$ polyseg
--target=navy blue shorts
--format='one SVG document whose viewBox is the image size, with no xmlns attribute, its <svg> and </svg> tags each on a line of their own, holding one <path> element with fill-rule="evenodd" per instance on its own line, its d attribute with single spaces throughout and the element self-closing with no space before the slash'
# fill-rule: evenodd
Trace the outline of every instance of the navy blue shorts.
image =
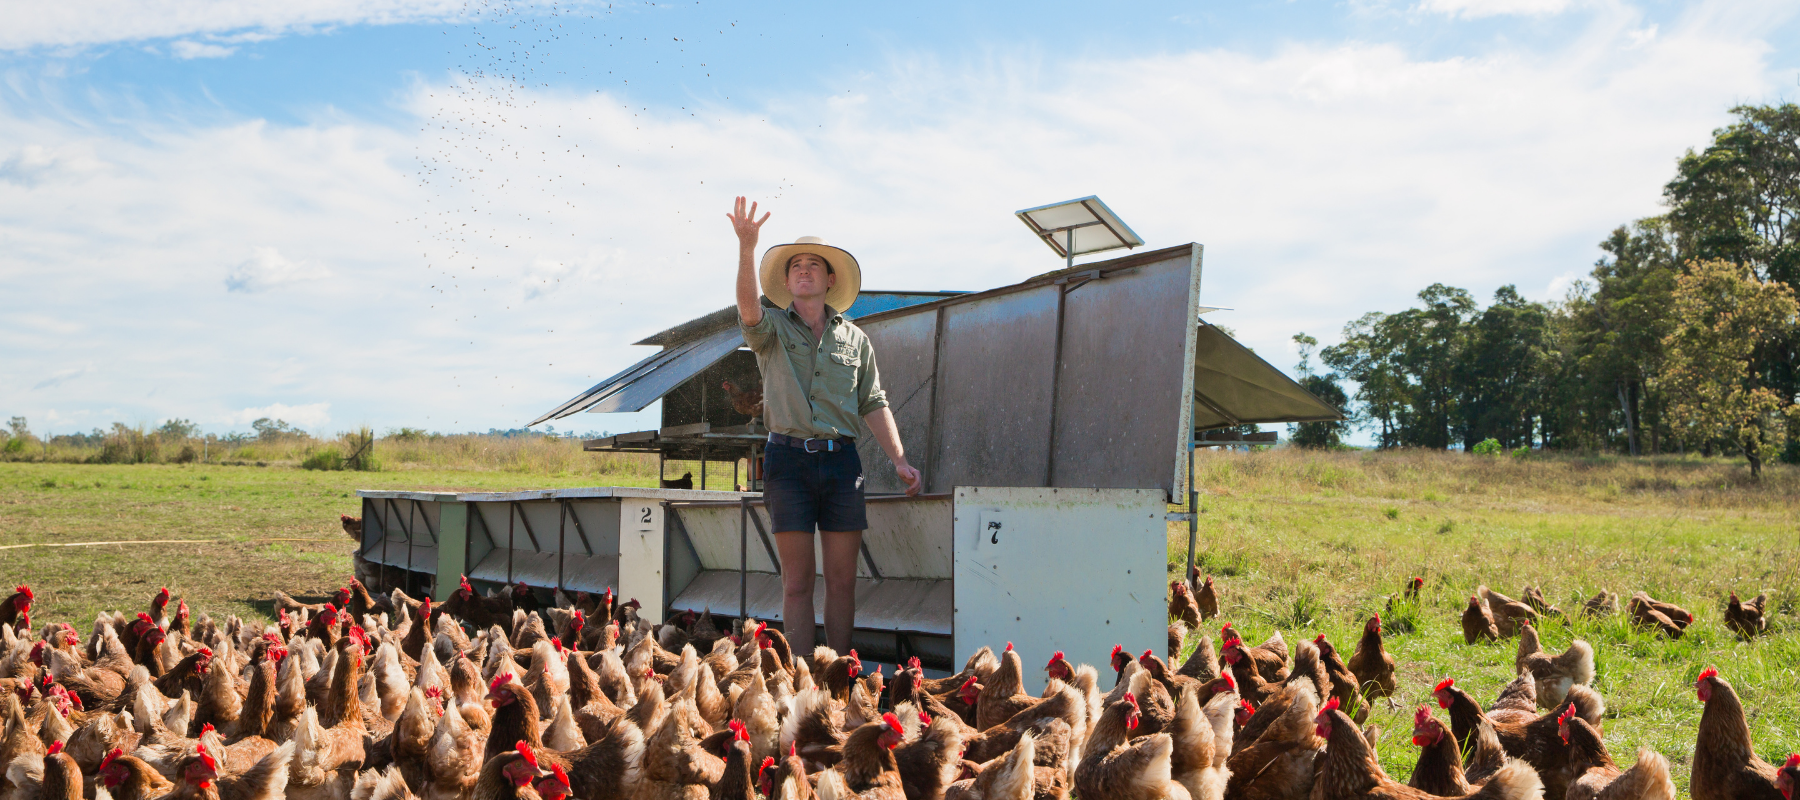
<svg viewBox="0 0 1800 800">
<path fill-rule="evenodd" d="M 770 443 L 765 451 L 763 496 L 775 532 L 860 531 L 867 528 L 862 466 L 858 452 L 853 446 L 839 448 L 834 452 L 808 452 L 792 446 Z"/>
</svg>

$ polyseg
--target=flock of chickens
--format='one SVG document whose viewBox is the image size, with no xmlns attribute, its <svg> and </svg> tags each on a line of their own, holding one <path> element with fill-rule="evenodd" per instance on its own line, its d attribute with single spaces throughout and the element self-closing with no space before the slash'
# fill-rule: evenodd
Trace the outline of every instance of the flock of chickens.
<svg viewBox="0 0 1800 800">
<path fill-rule="evenodd" d="M 1368 702 L 1394 694 L 1395 659 L 1384 650 L 1381 617 L 1371 617 L 1347 661 L 1324 635 L 1289 646 L 1279 633 L 1251 648 L 1226 624 L 1217 650 L 1208 636 L 1176 667 L 1182 636 L 1218 610 L 1210 577 L 1204 584 L 1172 583 L 1170 659 L 1112 649 L 1108 690 L 1096 668 L 1056 653 L 1047 659 L 1043 693 L 1026 693 L 1022 655 L 1011 647 L 976 651 L 956 675 L 928 679 L 915 659 L 888 678 L 850 652 L 792 653 L 781 632 L 751 619 L 729 634 L 703 614 L 656 626 L 640 618 L 637 601 L 557 592 L 551 606 L 525 586 L 483 596 L 466 582 L 441 605 L 395 591 L 377 597 L 355 578 L 328 603 L 304 604 L 277 592 L 278 623 L 265 626 L 198 616 L 163 588 L 141 614 L 100 614 L 85 638 L 69 623 L 31 624 L 32 591 L 23 585 L 0 605 L 0 765 L 0 800 L 282 800 L 916 800 L 1330 800 L 1476 796 L 1501 800 L 1674 797 L 1667 760 L 1647 750 L 1627 769 L 1614 763 L 1600 737 L 1605 702 L 1592 689 L 1593 649 L 1581 640 L 1560 656 L 1542 652 L 1531 617 L 1491 591 L 1473 597 L 1471 636 L 1519 635 L 1518 676 L 1486 710 L 1449 678 L 1432 692 L 1449 724 L 1421 705 L 1413 720 L 1419 763 L 1406 785 L 1392 780 L 1376 762 L 1379 731 L 1358 726 Z M 1800 755 L 1778 769 L 1754 758 L 1742 707 L 1729 682 L 1709 668 L 1695 682 L 1703 710 L 1690 790 L 1695 800 L 1792 797 Z M 1644 600 L 1647 609 L 1676 625 L 1693 616 Z"/>
</svg>

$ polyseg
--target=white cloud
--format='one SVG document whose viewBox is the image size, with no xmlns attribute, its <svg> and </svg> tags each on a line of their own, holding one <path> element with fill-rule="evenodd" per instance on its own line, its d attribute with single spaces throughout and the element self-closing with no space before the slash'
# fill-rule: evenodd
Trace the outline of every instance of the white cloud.
<svg viewBox="0 0 1800 800">
<path fill-rule="evenodd" d="M 729 304 L 735 245 L 722 216 L 734 194 L 752 195 L 773 212 L 765 242 L 818 234 L 857 253 L 872 288 L 985 289 L 1061 265 L 1015 221 L 1012 210 L 1088 194 L 1100 194 L 1155 248 L 1194 240 L 1207 244 L 1203 302 L 1240 309 L 1209 316 L 1264 354 L 1281 354 L 1296 330 L 1331 343 L 1344 322 L 1372 309 L 1396 310 L 1432 281 L 1466 287 L 1485 300 L 1500 283 L 1545 288 L 1559 275 L 1584 273 L 1611 228 L 1659 211 L 1660 189 L 1684 148 L 1704 144 L 1733 104 L 1771 95 L 1792 79 L 1768 68 L 1767 19 L 1708 7 L 1640 42 L 1628 35 L 1642 20 L 1600 24 L 1563 50 L 1508 48 L 1429 60 L 1384 44 L 1290 45 L 1265 54 L 1215 50 L 1046 65 L 1020 59 L 986 71 L 901 60 L 857 88 L 865 103 L 794 94 L 758 107 L 623 108 L 624 98 L 507 85 L 506 106 L 469 86 L 424 85 L 402 103 L 410 123 L 390 127 L 340 118 L 294 127 L 255 122 L 179 127 L 149 121 L 118 137 L 98 127 L 0 112 L 0 142 L 80 143 L 103 165 L 74 180 L 0 181 L 0 278 L 12 306 L 81 326 L 63 334 L 0 314 L 0 347 L 13 380 L 0 380 L 0 414 L 118 407 L 124 421 L 175 416 L 245 424 L 259 415 L 322 426 L 283 409 L 334 408 L 342 423 L 461 429 L 516 426 L 649 353 L 629 341 Z M 22 390 L 72 364 L 92 361 L 95 372 L 67 385 Z M 217 289 L 222 265 L 244 291 L 288 285 L 253 302 Z M 557 428 L 621 430 L 614 417 L 576 417 Z"/>
<path fill-rule="evenodd" d="M 100 169 L 102 164 L 77 143 L 61 148 L 52 148 L 34 144 L 23 146 L 0 162 L 0 182 L 8 182 L 28 187 L 59 179 L 79 178 Z"/>
<path fill-rule="evenodd" d="M 329 412 L 331 404 L 327 402 L 316 403 L 294 406 L 278 403 L 258 408 L 245 408 L 227 415 L 219 421 L 232 426 L 245 426 L 259 419 L 266 418 L 283 421 L 304 428 L 318 428 L 328 424 L 331 418 Z"/>
<path fill-rule="evenodd" d="M 224 281 L 229 292 L 255 293 L 286 284 L 323 279 L 332 275 L 326 268 L 304 262 L 292 261 L 283 256 L 273 247 L 254 247 L 252 257 L 231 268 Z"/>
<path fill-rule="evenodd" d="M 1422 0 L 1419 7 L 1423 11 L 1433 12 L 1468 19 L 1505 15 L 1544 16 L 1560 14 L 1570 6 L 1570 0 Z"/>
<path fill-rule="evenodd" d="M 5 25 L 0 27 L 0 50 L 79 46 L 205 34 L 249 31 L 270 33 L 339 25 L 427 22 L 456 18 L 466 5 L 456 0 L 312 0 L 303 3 L 286 0 L 59 0 L 55 2 L 24 2 L 8 4 Z"/>
<path fill-rule="evenodd" d="M 222 58 L 227 57 L 235 53 L 237 48 L 188 40 L 178 40 L 170 44 L 171 52 L 176 58 L 183 60 L 189 60 L 201 58 Z"/>
</svg>

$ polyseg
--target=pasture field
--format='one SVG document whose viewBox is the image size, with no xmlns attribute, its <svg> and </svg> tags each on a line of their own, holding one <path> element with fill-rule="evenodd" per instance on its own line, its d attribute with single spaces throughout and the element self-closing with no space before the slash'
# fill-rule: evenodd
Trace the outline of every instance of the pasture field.
<svg viewBox="0 0 1800 800">
<path fill-rule="evenodd" d="M 1199 556 L 1203 571 L 1215 575 L 1225 614 L 1253 644 L 1279 628 L 1290 642 L 1324 633 L 1348 656 L 1369 613 L 1384 612 L 1390 650 L 1399 660 L 1401 693 L 1393 710 L 1378 702 L 1370 719 L 1385 731 L 1378 750 L 1385 769 L 1404 781 L 1418 753 L 1409 742 L 1412 710 L 1442 677 L 1453 677 L 1484 703 L 1511 677 L 1515 642 L 1464 646 L 1458 621 L 1468 595 L 1481 582 L 1514 597 L 1528 583 L 1571 612 L 1601 587 L 1625 596 L 1638 589 L 1688 608 L 1699 618 L 1679 642 L 1635 632 L 1622 617 L 1544 624 L 1545 647 L 1558 652 L 1579 636 L 1597 648 L 1596 688 L 1607 700 L 1606 738 L 1615 758 L 1628 764 L 1639 745 L 1667 754 L 1684 797 L 1700 708 L 1691 685 L 1700 669 L 1715 665 L 1743 696 L 1759 754 L 1774 762 L 1800 749 L 1800 584 L 1800 469 L 1774 464 L 1761 482 L 1751 482 L 1743 464 L 1698 458 L 1490 457 L 1428 452 L 1313 452 L 1284 449 L 1202 454 L 1197 471 L 1202 493 Z M 318 598 L 339 586 L 350 570 L 349 547 L 336 515 L 358 512 L 357 488 L 507 489 L 655 483 L 654 469 L 542 469 L 388 459 L 385 472 L 314 472 L 279 463 L 269 466 L 0 463 L 0 584 L 31 583 L 38 596 L 33 618 L 74 622 L 84 633 L 97 611 L 138 609 L 163 584 L 204 612 L 269 618 L 271 590 Z M 1770 633 L 1743 643 L 1719 623 L 1721 601 L 1732 588 L 1745 597 L 1770 593 Z M 1386 609 L 1388 601 L 1413 574 L 1427 578 L 1421 603 Z M 1179 575 L 1187 527 L 1170 525 L 1170 577 Z M 12 547 L 23 543 L 156 542 L 92 547 Z M 1106 653 L 1070 654 L 1101 666 Z"/>
</svg>

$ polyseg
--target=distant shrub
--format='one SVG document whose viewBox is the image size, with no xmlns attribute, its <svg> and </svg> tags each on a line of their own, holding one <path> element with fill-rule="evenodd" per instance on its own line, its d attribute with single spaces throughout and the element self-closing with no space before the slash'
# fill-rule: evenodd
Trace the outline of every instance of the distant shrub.
<svg viewBox="0 0 1800 800">
<path fill-rule="evenodd" d="M 1497 439 L 1492 438 L 1488 438 L 1475 445 L 1471 452 L 1477 455 L 1499 455 L 1503 453 L 1504 449 Z"/>
<path fill-rule="evenodd" d="M 185 444 L 172 460 L 175 463 L 183 464 L 192 463 L 198 460 L 200 454 L 190 445 Z"/>
<path fill-rule="evenodd" d="M 1383 513 L 1386 518 L 1392 520 L 1397 519 L 1399 515 L 1399 508 L 1392 506 L 1388 506 L 1383 509 Z"/>
<path fill-rule="evenodd" d="M 342 470 L 346 467 L 343 454 L 334 447 L 326 447 L 313 452 L 302 461 L 300 466 L 305 469 L 335 471 Z"/>
<path fill-rule="evenodd" d="M 5 441 L 4 445 L 0 445 L 0 451 L 9 454 L 19 454 L 25 451 L 26 444 L 23 437 L 8 437 Z"/>
<path fill-rule="evenodd" d="M 1511 451 L 1510 455 L 1512 458 L 1522 460 L 1530 456 L 1532 451 L 1529 445 L 1523 445 Z"/>
</svg>

